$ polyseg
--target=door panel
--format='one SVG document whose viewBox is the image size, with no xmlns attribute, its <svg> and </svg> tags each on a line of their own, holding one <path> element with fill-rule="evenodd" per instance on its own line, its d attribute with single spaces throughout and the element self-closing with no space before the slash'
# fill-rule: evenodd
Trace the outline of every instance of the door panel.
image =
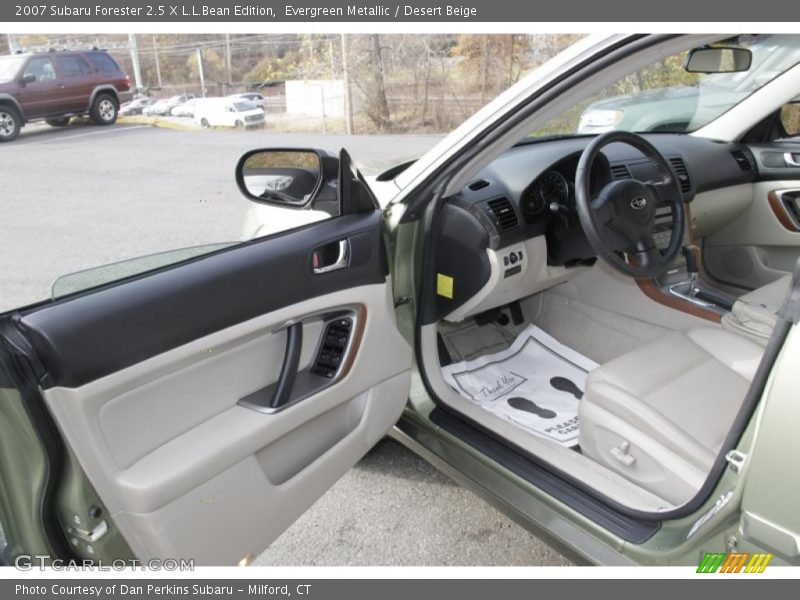
<svg viewBox="0 0 800 600">
<path fill-rule="evenodd" d="M 82 56 L 78 55 L 56 55 L 58 82 L 62 88 L 61 112 L 81 112 L 87 110 L 95 84 L 91 69 Z"/>
<path fill-rule="evenodd" d="M 17 94 L 17 98 L 23 108 L 26 118 L 34 118 L 49 115 L 58 109 L 61 100 L 62 88 L 56 80 L 56 73 L 54 64 L 50 57 L 35 57 L 30 60 L 23 71 L 23 74 L 32 74 L 36 76 L 37 80 L 21 86 Z"/>
<path fill-rule="evenodd" d="M 800 560 L 800 513 L 797 509 L 797 492 L 800 479 L 800 462 L 786 457 L 795 457 L 800 450 L 800 439 L 796 432 L 796 425 L 800 419 L 800 405 L 797 401 L 797 374 L 800 369 L 800 329 L 796 324 L 791 330 L 777 359 L 765 392 L 765 400 L 762 404 L 757 437 L 745 464 L 746 483 L 741 503 L 741 537 L 738 552 L 762 552 L 775 553 L 770 565 L 797 565 Z"/>
<path fill-rule="evenodd" d="M 800 253 L 800 229 L 788 227 L 779 207 L 775 207 L 776 192 L 793 189 L 800 190 L 800 172 L 797 179 L 780 180 L 759 182 L 754 185 L 753 200 L 749 207 L 732 222 L 719 231 L 706 237 L 703 242 L 703 257 L 704 267 L 714 279 L 745 289 L 756 289 L 790 273 Z"/>
<path fill-rule="evenodd" d="M 43 380 L 45 402 L 121 532 L 139 558 L 194 558 L 198 564 L 230 565 L 265 548 L 368 450 L 400 418 L 410 387 L 411 349 L 396 329 L 391 291 L 385 275 L 379 212 L 339 217 L 279 236 L 256 242 L 102 290 L 40 308 L 22 316 L 21 325 L 48 374 Z M 281 376 L 286 360 L 288 327 L 296 324 L 303 329 L 296 378 L 319 383 L 279 411 L 263 411 L 241 401 L 258 393 L 268 393 Z M 313 372 L 327 343 L 328 322 L 352 315 L 353 326 L 349 343 L 344 346 L 341 369 L 328 379 Z M 309 260 L 314 249 L 339 238 L 349 240 L 350 266 L 335 272 L 313 275 Z"/>
</svg>

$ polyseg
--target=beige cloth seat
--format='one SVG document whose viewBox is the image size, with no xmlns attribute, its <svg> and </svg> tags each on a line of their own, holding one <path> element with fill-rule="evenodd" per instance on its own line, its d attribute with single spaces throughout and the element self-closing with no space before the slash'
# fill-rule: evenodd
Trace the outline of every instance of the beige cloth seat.
<svg viewBox="0 0 800 600">
<path fill-rule="evenodd" d="M 765 309 L 771 313 L 777 314 L 782 305 L 784 300 L 788 294 L 791 283 L 791 275 L 786 275 L 772 282 L 743 295 L 739 297 L 739 301 L 743 302 L 750 305 Z"/>
<path fill-rule="evenodd" d="M 703 483 L 745 397 L 764 349 L 745 337 L 721 329 L 703 328 L 682 332 L 673 332 L 654 342 L 602 365 L 590 373 L 580 408 L 580 447 L 584 454 L 618 472 L 631 481 L 676 505 L 690 499 Z"/>
</svg>

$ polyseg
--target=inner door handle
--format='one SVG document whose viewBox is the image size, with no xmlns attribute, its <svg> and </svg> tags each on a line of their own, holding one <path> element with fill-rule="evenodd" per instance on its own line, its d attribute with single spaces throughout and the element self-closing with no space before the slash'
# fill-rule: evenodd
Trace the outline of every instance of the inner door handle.
<svg viewBox="0 0 800 600">
<path fill-rule="evenodd" d="M 314 250 L 311 258 L 312 270 L 314 274 L 321 274 L 345 268 L 349 265 L 349 243 L 346 238 L 337 242 L 332 242 Z"/>
<path fill-rule="evenodd" d="M 269 408 L 277 408 L 285 404 L 290 400 L 292 391 L 297 374 L 301 356 L 303 332 L 303 326 L 302 322 L 298 322 L 291 325 L 287 328 L 287 338 L 285 355 L 280 375 L 269 403 Z"/>
<path fill-rule="evenodd" d="M 787 166 L 800 167 L 800 161 L 794 158 L 794 153 L 790 152 L 784 152 L 784 159 Z"/>
</svg>

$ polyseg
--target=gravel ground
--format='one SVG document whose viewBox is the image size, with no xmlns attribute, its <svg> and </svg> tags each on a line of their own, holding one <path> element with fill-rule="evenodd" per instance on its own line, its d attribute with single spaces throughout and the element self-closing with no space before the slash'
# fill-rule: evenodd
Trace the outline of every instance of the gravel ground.
<svg viewBox="0 0 800 600">
<path fill-rule="evenodd" d="M 408 565 L 419 566 L 503 566 L 526 565 L 559 566 L 573 564 L 537 538 L 467 490 L 456 484 L 395 441 L 386 439 L 375 448 L 255 561 L 255 565 L 380 566 Z"/>
</svg>

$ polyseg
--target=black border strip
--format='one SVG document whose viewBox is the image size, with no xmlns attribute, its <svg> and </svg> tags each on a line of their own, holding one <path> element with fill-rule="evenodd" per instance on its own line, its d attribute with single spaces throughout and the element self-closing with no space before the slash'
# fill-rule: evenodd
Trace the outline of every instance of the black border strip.
<svg viewBox="0 0 800 600">
<path fill-rule="evenodd" d="M 34 349 L 46 372 L 38 381 L 46 389 L 56 386 L 77 387 L 212 333 L 304 300 L 359 286 L 384 283 L 386 275 L 380 210 L 367 213 L 340 216 L 276 235 L 237 245 L 148 273 L 21 311 L 18 328 Z M 312 273 L 310 259 L 313 248 L 345 238 L 351 241 L 351 262 L 347 269 L 316 275 Z"/>
</svg>

